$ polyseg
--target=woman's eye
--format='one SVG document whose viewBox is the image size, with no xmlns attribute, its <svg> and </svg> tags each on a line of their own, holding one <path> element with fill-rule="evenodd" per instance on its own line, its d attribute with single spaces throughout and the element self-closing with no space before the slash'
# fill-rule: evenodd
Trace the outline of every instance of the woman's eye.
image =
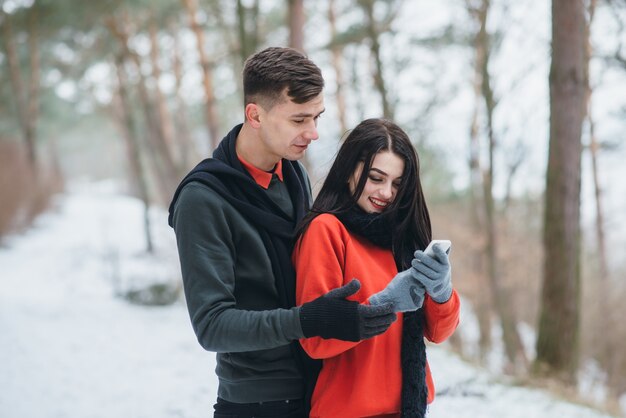
<svg viewBox="0 0 626 418">
<path fill-rule="evenodd" d="M 377 177 L 371 176 L 368 178 L 373 182 L 381 182 L 382 180 L 382 179 Z"/>
</svg>

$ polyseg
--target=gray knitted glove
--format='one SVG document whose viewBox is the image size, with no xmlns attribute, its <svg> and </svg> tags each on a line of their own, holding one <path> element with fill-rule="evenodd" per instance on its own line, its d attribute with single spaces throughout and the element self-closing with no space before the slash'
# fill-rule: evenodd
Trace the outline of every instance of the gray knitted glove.
<svg viewBox="0 0 626 418">
<path fill-rule="evenodd" d="M 420 273 L 415 277 L 425 288 L 427 292 L 436 303 L 444 303 L 448 301 L 452 295 L 451 272 L 451 266 L 449 262 L 448 254 L 438 245 L 434 245 L 432 257 L 419 250 L 414 253 L 415 257 L 412 262 L 412 267 Z"/>
<path fill-rule="evenodd" d="M 389 303 L 393 303 L 394 312 L 400 312 L 413 311 L 419 309 L 422 305 L 424 300 L 425 292 L 424 288 L 417 279 L 419 272 L 412 268 L 399 272 L 383 290 L 369 297 L 370 305 L 379 305 Z"/>
</svg>

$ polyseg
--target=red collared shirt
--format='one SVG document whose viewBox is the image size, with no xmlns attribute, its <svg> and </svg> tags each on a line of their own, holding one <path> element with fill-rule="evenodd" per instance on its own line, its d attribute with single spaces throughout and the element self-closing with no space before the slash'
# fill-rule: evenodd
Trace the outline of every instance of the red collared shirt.
<svg viewBox="0 0 626 418">
<path fill-rule="evenodd" d="M 282 159 L 278 162 L 272 171 L 268 172 L 262 170 L 245 161 L 242 157 L 238 155 L 238 159 L 244 167 L 251 175 L 254 179 L 256 183 L 265 189 L 269 187 L 273 174 L 276 174 L 278 178 L 282 183 L 283 179 L 282 164 Z"/>
</svg>

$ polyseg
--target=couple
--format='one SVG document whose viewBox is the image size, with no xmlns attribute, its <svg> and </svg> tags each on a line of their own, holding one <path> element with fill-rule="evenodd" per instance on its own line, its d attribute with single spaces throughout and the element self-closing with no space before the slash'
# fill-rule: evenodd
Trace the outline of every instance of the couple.
<svg viewBox="0 0 626 418">
<path fill-rule="evenodd" d="M 272 47 L 255 54 L 246 61 L 243 74 L 245 104 L 244 123 L 233 128 L 210 157 L 196 166 L 181 182 L 171 203 L 169 222 L 176 234 L 186 299 L 194 331 L 202 347 L 217 354 L 218 397 L 213 417 L 422 417 L 435 394 L 425 352 L 424 337 L 437 343 L 449 337 L 458 325 L 459 297 L 452 287 L 448 255 L 437 246 L 432 258 L 422 252 L 431 240 L 430 219 L 420 184 L 418 157 L 406 133 L 389 120 L 371 119 L 361 122 L 344 141 L 317 198 L 312 202 L 309 179 L 300 162 L 309 144 L 318 138 L 317 122 L 324 110 L 323 79 L 319 67 L 294 49 Z"/>
</svg>

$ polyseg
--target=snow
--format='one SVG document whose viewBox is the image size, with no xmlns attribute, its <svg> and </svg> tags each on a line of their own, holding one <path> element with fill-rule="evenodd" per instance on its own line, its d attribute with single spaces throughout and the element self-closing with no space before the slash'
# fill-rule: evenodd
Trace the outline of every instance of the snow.
<svg viewBox="0 0 626 418">
<path fill-rule="evenodd" d="M 33 228 L 23 235 L 11 237 L 0 250 L 0 388 L 0 417 L 6 418 L 193 417 L 211 417 L 217 386 L 214 355 L 203 350 L 195 339 L 183 300 L 165 307 L 133 305 L 118 296 L 122 292 L 150 281 L 159 283 L 179 281 L 174 237 L 166 222 L 166 214 L 161 210 L 150 211 L 157 248 L 155 257 L 143 256 L 142 205 L 134 199 L 120 195 L 110 183 L 76 185 L 57 199 L 55 210 L 40 217 Z M 608 416 L 588 408 L 566 402 L 540 390 L 513 386 L 500 377 L 464 362 L 443 347 L 430 345 L 428 349 L 429 360 L 438 390 L 437 400 L 429 409 L 430 418 L 471 417 L 475 418 L 534 417 L 600 418 Z"/>
</svg>

